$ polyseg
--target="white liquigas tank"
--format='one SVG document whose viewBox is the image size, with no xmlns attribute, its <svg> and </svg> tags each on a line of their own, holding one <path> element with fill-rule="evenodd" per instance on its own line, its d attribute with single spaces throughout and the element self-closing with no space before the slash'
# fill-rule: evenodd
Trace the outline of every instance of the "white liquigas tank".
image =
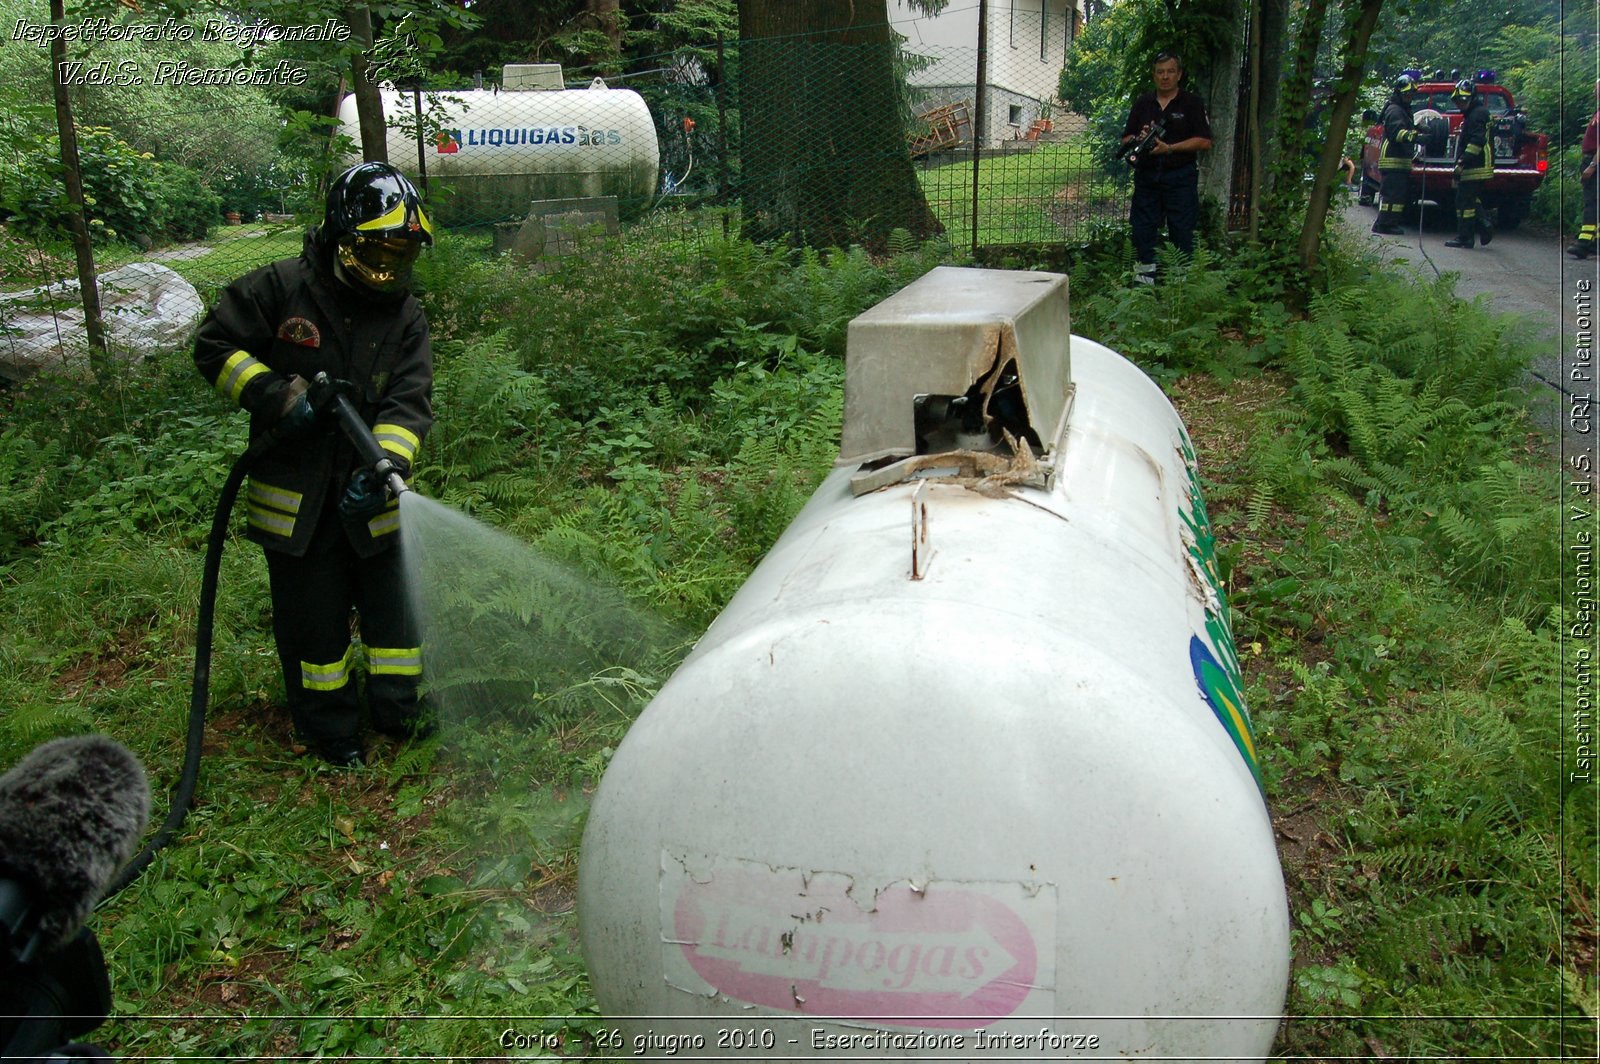
<svg viewBox="0 0 1600 1064">
<path fill-rule="evenodd" d="M 489 89 L 421 93 L 423 154 L 429 181 L 449 184 L 448 197 L 430 195 L 430 213 L 443 225 L 521 217 L 535 200 L 615 196 L 623 207 L 645 201 L 656 192 L 659 170 L 659 148 L 654 123 L 644 99 L 633 90 L 611 89 L 599 78 L 583 89 Z M 415 179 L 419 173 L 415 98 L 408 92 L 382 91 L 389 161 Z M 339 107 L 340 132 L 360 145 L 360 128 L 353 96 L 346 96 Z M 516 68 L 507 67 L 508 80 Z"/>
<path fill-rule="evenodd" d="M 851 322 L 841 462 L 621 742 L 596 794 L 583 842 L 579 887 L 580 934 L 596 997 L 628 1053 L 732 1057 L 1263 1060 L 1278 1028 L 1290 965 L 1286 899 L 1192 446 L 1175 411 L 1145 374 L 1107 347 L 1070 335 L 1066 276 L 942 267 Z"/>
</svg>

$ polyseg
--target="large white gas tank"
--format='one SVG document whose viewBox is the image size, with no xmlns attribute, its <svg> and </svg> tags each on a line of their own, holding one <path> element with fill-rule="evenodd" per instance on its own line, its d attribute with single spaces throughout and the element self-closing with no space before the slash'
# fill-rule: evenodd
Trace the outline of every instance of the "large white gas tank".
<svg viewBox="0 0 1600 1064">
<path fill-rule="evenodd" d="M 656 193 L 659 170 L 659 148 L 654 124 L 644 99 L 632 90 L 607 88 L 598 78 L 591 88 L 547 91 L 470 90 L 421 94 L 426 135 L 423 146 L 428 178 L 452 185 L 450 198 L 430 197 L 430 212 L 444 225 L 495 220 L 524 215 L 533 200 L 616 196 L 622 202 L 646 200 Z M 419 172 L 414 98 L 410 93 L 380 92 L 386 119 L 388 160 L 416 180 Z M 359 145 L 360 129 L 353 96 L 346 96 L 339 108 L 340 132 Z"/>
<path fill-rule="evenodd" d="M 630 1053 L 737 1057 L 1032 1059 L 1136 1057 L 1260 1061 L 1270 1053 L 1290 970 L 1287 903 L 1192 447 L 1178 416 L 1154 383 L 1119 354 L 1070 333 L 1065 275 L 939 268 L 850 324 L 842 461 L 621 742 L 597 791 L 583 841 L 579 886 L 580 933 L 595 995 Z M 984 431 L 985 417 L 1039 444 L 1014 450 Z"/>
</svg>

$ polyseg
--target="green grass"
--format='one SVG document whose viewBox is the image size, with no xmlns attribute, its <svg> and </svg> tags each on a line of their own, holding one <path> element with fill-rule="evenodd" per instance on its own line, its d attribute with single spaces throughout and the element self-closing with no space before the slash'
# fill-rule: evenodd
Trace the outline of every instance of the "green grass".
<svg viewBox="0 0 1600 1064">
<path fill-rule="evenodd" d="M 1287 507 L 1269 498 L 1275 471 L 1260 453 L 1297 413 L 1282 380 L 1236 383 L 1226 396 L 1208 377 L 1178 384 L 1210 487 L 1208 499 L 1218 536 L 1227 546 L 1244 668 L 1294 915 L 1295 968 L 1280 1052 L 1305 1057 L 1363 1056 L 1377 1046 L 1394 1055 L 1475 1053 L 1499 1059 L 1581 1048 L 1584 1011 L 1593 1007 L 1594 972 L 1573 967 L 1569 988 L 1556 957 L 1574 957 L 1583 924 L 1571 922 L 1570 891 L 1593 891 L 1594 825 L 1569 814 L 1560 785 L 1559 638 L 1554 625 L 1529 625 L 1507 614 L 1508 601 L 1463 587 L 1434 565 L 1425 546 L 1326 481 Z M 1559 1016 L 1580 1018 L 1563 1044 Z"/>
<path fill-rule="evenodd" d="M 211 294 L 243 274 L 281 258 L 297 256 L 301 250 L 305 226 L 291 223 L 283 225 L 255 224 L 214 228 L 203 246 L 207 249 L 204 254 L 191 257 L 160 256 L 159 260 L 183 276 L 209 301 Z"/>
<path fill-rule="evenodd" d="M 240 275 L 274 260 L 299 254 L 304 228 L 293 224 L 277 225 L 254 224 L 243 226 L 220 226 L 212 230 L 207 240 L 146 250 L 119 241 L 95 246 L 95 264 L 98 271 L 104 272 L 132 262 L 156 261 L 174 269 L 204 294 L 215 290 Z M 12 247 L 33 246 L 37 251 L 24 262 L 21 258 L 7 263 L 8 271 L 0 281 L 8 291 L 76 276 L 71 250 L 66 244 L 30 245 L 18 238 Z"/>
<path fill-rule="evenodd" d="M 1107 185 L 1084 145 L 1070 140 L 1057 143 L 1038 143 L 1033 151 L 983 156 L 979 163 L 978 238 L 982 246 L 1048 243 L 1084 236 L 1096 219 L 1119 217 L 1125 208 L 1124 197 Z M 918 176 L 930 208 L 945 227 L 945 236 L 955 247 L 969 247 L 972 242 L 972 163 L 970 157 L 932 167 L 918 162 Z"/>
</svg>

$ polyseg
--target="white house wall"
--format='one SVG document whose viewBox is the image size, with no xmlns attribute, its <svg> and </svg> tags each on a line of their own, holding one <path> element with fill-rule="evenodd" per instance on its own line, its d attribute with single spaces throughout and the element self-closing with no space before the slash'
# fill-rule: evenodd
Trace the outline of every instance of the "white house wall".
<svg viewBox="0 0 1600 1064">
<path fill-rule="evenodd" d="M 987 99 L 987 141 L 991 146 L 999 141 L 1021 137 L 1055 103 L 1067 51 L 1077 31 L 1077 15 L 1071 0 L 990 0 L 988 16 Z M 960 100 L 976 103 L 978 43 L 978 6 L 976 0 L 954 0 L 936 17 L 922 14 L 904 0 L 888 0 L 890 25 L 905 39 L 905 51 L 933 60 L 931 65 L 910 75 L 910 83 L 924 95 L 915 105 L 919 112 Z"/>
</svg>

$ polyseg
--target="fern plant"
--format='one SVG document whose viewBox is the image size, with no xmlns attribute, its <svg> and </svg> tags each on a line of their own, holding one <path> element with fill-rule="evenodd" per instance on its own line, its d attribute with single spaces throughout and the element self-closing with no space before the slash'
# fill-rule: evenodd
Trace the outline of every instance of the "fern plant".
<svg viewBox="0 0 1600 1064">
<path fill-rule="evenodd" d="M 440 344 L 436 359 L 435 404 L 438 416 L 419 459 L 418 487 L 467 512 L 488 516 L 536 504 L 541 494 L 541 477 L 528 475 L 530 469 L 557 467 L 565 457 L 558 443 L 568 434 L 542 378 L 522 370 L 507 333 L 499 332 L 476 340 Z"/>
</svg>

